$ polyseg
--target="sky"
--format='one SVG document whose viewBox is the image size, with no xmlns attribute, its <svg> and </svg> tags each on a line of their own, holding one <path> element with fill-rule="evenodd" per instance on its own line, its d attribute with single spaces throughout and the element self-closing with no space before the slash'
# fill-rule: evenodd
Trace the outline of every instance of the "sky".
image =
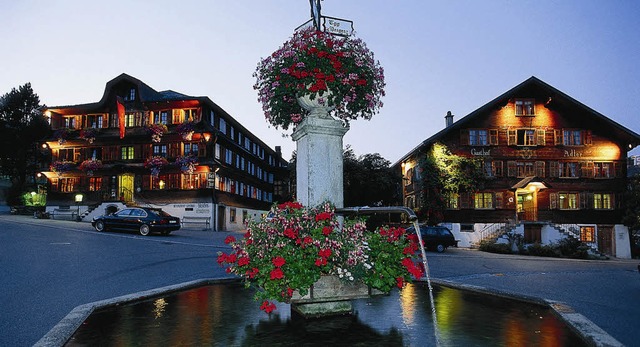
<svg viewBox="0 0 640 347">
<path fill-rule="evenodd" d="M 386 92 L 381 111 L 370 120 L 353 121 L 343 143 L 352 147 L 356 155 L 375 153 L 394 163 L 424 140 L 444 128 L 446 111 L 451 111 L 458 120 L 530 77 L 535 76 L 636 133 L 640 133 L 640 1 L 628 0 L 441 0 L 322 0 L 322 15 L 354 21 L 355 36 L 362 38 L 385 70 Z M 252 75 L 259 61 L 280 47 L 291 35 L 294 29 L 311 18 L 308 0 L 250 0 L 164 1 L 111 0 L 107 2 L 79 0 L 20 1 L 0 0 L 0 95 L 29 82 L 43 104 L 54 106 L 97 102 L 102 97 L 106 83 L 122 73 L 136 77 L 158 91 L 169 89 L 192 96 L 207 96 L 272 148 L 281 145 L 284 158 L 288 160 L 295 146 L 288 133 L 272 127 L 266 121 L 253 86 L 256 80 Z M 631 154 L 640 154 L 637 147 Z"/>
</svg>

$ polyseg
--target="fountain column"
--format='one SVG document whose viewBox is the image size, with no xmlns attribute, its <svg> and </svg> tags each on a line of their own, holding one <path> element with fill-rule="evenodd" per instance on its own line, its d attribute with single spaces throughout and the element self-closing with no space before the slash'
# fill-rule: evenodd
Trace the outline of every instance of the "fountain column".
<svg viewBox="0 0 640 347">
<path fill-rule="evenodd" d="M 303 97 L 298 99 L 299 104 L 310 113 L 295 129 L 291 136 L 296 143 L 297 154 L 296 159 L 296 199 L 305 206 L 314 207 L 326 201 L 333 203 L 338 208 L 344 207 L 343 186 L 343 137 L 349 129 L 343 122 L 332 118 L 329 114 L 332 108 L 324 105 L 320 102 L 322 98 L 316 97 L 312 100 L 308 97 Z"/>
</svg>

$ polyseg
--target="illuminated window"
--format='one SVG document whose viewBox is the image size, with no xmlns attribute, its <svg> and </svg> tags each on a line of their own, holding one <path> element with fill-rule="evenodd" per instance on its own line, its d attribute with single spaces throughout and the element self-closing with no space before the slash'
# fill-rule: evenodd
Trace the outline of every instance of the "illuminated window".
<svg viewBox="0 0 640 347">
<path fill-rule="evenodd" d="M 135 88 L 131 88 L 128 97 L 125 97 L 125 100 L 128 101 L 134 101 L 135 99 L 136 92 Z"/>
<path fill-rule="evenodd" d="M 560 209 L 569 210 L 574 210 L 578 209 L 578 193 L 560 193 L 558 194 L 559 200 L 559 207 Z"/>
<path fill-rule="evenodd" d="M 131 127 L 135 126 L 135 115 L 133 114 L 126 114 L 125 117 L 125 127 Z"/>
<path fill-rule="evenodd" d="M 450 209 L 459 209 L 459 202 L 458 204 L 459 198 L 459 194 L 457 193 L 451 193 L 448 198 L 447 203 L 447 207 Z"/>
<path fill-rule="evenodd" d="M 596 193 L 592 196 L 594 196 L 594 209 L 612 209 L 612 194 L 604 193 Z"/>
<path fill-rule="evenodd" d="M 581 226 L 580 229 L 580 241 L 584 242 L 588 242 L 590 243 L 595 242 L 595 227 L 591 226 Z"/>
<path fill-rule="evenodd" d="M 154 124 L 168 124 L 168 111 L 164 110 L 166 111 L 162 111 L 156 112 L 154 114 L 154 121 L 153 119 Z"/>
<path fill-rule="evenodd" d="M 534 100 L 526 99 L 522 100 L 516 100 L 515 103 L 515 115 L 518 116 L 531 116 L 535 115 L 534 108 Z"/>
<path fill-rule="evenodd" d="M 493 207 L 493 194 L 491 193 L 477 193 L 475 194 L 474 203 L 475 209 L 492 209 Z"/>
<path fill-rule="evenodd" d="M 62 192 L 73 192 L 75 191 L 78 184 L 79 183 L 77 178 L 60 178 L 59 181 L 59 191 Z"/>
<path fill-rule="evenodd" d="M 127 160 L 134 159 L 134 147 L 132 146 L 125 146 L 121 148 L 121 159 L 123 160 Z"/>
<path fill-rule="evenodd" d="M 76 127 L 75 116 L 70 116 L 72 117 L 64 117 L 64 127 L 66 128 L 73 129 Z"/>
<path fill-rule="evenodd" d="M 100 177 L 90 177 L 89 180 L 89 191 L 97 191 L 101 190 L 102 182 L 102 178 Z"/>
</svg>

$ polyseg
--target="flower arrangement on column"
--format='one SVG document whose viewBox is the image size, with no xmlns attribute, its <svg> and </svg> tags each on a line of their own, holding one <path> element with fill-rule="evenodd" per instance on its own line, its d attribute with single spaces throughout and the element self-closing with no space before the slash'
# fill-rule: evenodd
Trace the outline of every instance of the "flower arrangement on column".
<svg viewBox="0 0 640 347">
<path fill-rule="evenodd" d="M 247 288 L 252 286 L 257 288 L 255 299 L 261 303 L 261 309 L 268 313 L 276 309 L 274 301 L 289 302 L 295 292 L 305 296 L 312 285 L 324 275 L 333 275 L 348 283 L 360 282 L 386 293 L 395 287 L 403 288 L 404 284 L 423 275 L 423 268 L 413 260 L 417 258 L 418 240 L 415 234 L 408 235 L 404 229 L 384 227 L 374 232 L 367 232 L 363 219 L 345 220 L 341 230 L 333 205 L 327 202 L 316 208 L 306 208 L 296 201 L 273 206 L 269 215 L 258 222 L 250 221 L 244 238 L 237 240 L 231 235 L 224 241 L 232 247 L 231 253 L 218 252 L 218 264 L 227 267 L 227 272 L 241 276 Z"/>
<path fill-rule="evenodd" d="M 87 159 L 80 163 L 79 167 L 78 168 L 83 171 L 85 171 L 88 176 L 92 176 L 94 171 L 101 169 L 103 166 L 102 162 L 100 160 L 92 159 Z"/>
<path fill-rule="evenodd" d="M 187 174 L 193 174 L 194 171 L 195 173 L 195 168 L 198 163 L 198 161 L 196 157 L 192 155 L 187 155 L 185 156 L 179 156 L 176 158 L 175 165 L 179 167 L 182 173 Z"/>
<path fill-rule="evenodd" d="M 79 138 L 80 138 L 85 140 L 91 144 L 93 143 L 97 135 L 98 131 L 97 129 L 93 128 L 84 128 L 80 131 Z"/>
<path fill-rule="evenodd" d="M 146 127 L 147 132 L 151 135 L 152 141 L 157 143 L 161 141 L 162 136 L 168 132 L 168 127 L 164 124 L 148 124 Z"/>
<path fill-rule="evenodd" d="M 261 60 L 254 74 L 256 81 L 254 87 L 258 92 L 258 100 L 261 104 L 267 121 L 277 128 L 287 130 L 289 126 L 298 124 L 309 113 L 298 104 L 297 98 L 308 96 L 312 100 L 319 98 L 318 102 L 332 108 L 330 115 L 347 123 L 351 120 L 361 118 L 369 120 L 383 105 L 381 99 L 385 94 L 384 70 L 362 40 L 356 38 L 335 36 L 309 28 L 297 32 L 276 51 L 268 57 Z"/>
<path fill-rule="evenodd" d="M 184 140 L 189 141 L 192 139 L 192 135 L 194 134 L 195 130 L 195 123 L 190 121 L 189 122 L 185 122 L 178 125 L 176 129 L 177 132 Z"/>
<path fill-rule="evenodd" d="M 59 176 L 74 169 L 76 165 L 74 162 L 68 161 L 54 161 L 50 166 L 50 170 L 54 172 Z"/>
<path fill-rule="evenodd" d="M 152 176 L 157 178 L 158 177 L 161 170 L 164 166 L 168 165 L 168 161 L 164 157 L 158 156 L 152 156 L 154 157 L 147 158 L 144 164 L 144 167 L 150 170 Z"/>
</svg>

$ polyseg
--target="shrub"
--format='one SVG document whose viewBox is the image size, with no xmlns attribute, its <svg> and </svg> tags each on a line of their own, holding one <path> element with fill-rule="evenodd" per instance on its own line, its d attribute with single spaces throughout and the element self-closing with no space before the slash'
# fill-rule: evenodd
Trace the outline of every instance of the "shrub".
<svg viewBox="0 0 640 347">
<path fill-rule="evenodd" d="M 526 248 L 525 254 L 533 256 L 552 257 L 560 257 L 561 254 L 557 246 L 553 244 L 547 245 L 542 245 L 539 243 L 535 243 L 530 245 Z"/>
<path fill-rule="evenodd" d="M 495 240 L 484 240 L 480 242 L 479 250 L 486 252 L 504 254 L 510 254 L 512 253 L 511 248 L 509 244 L 501 243 L 496 243 Z"/>
</svg>

